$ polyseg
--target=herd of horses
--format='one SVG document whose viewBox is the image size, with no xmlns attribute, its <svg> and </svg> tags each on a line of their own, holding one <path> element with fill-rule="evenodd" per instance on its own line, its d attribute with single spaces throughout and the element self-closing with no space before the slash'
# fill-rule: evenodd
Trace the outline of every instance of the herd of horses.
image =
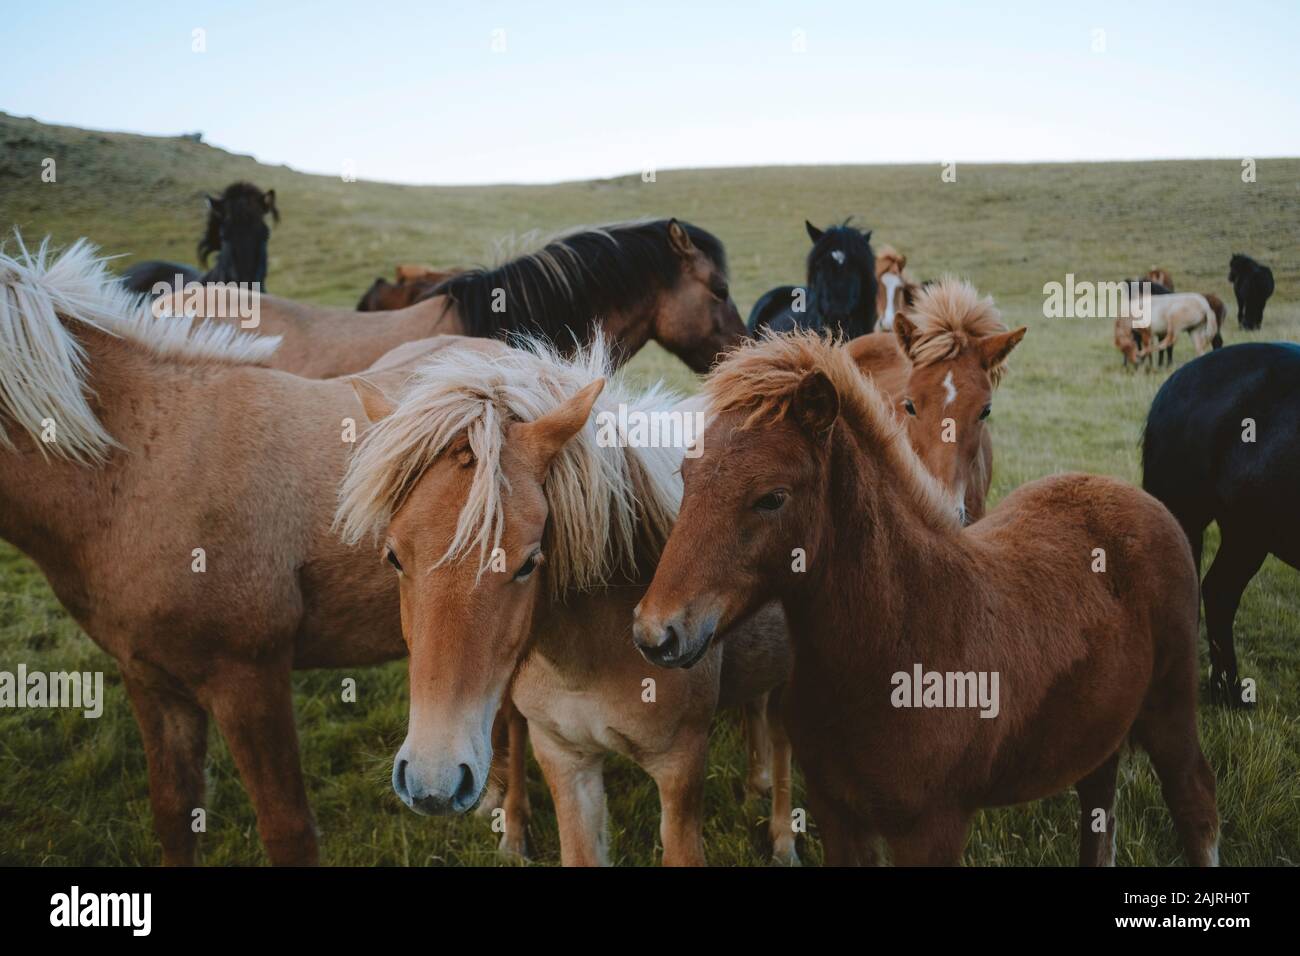
<svg viewBox="0 0 1300 956">
<path fill-rule="evenodd" d="M 828 863 L 956 864 L 978 808 L 1037 800 L 1075 786 L 1080 800 L 1080 863 L 1114 863 L 1116 767 L 1128 741 L 1148 752 L 1189 864 L 1217 863 L 1215 780 L 1197 738 L 1197 633 L 1204 594 L 1214 702 L 1245 707 L 1231 635 L 1239 595 L 1269 552 L 1298 568 L 1300 452 L 1300 346 L 1258 343 L 1223 348 L 1180 367 L 1158 391 L 1143 438 L 1144 491 L 1109 478 L 1067 473 L 1027 483 L 988 511 L 994 440 L 987 422 L 1010 355 L 1024 336 L 965 280 L 912 281 L 903 257 L 851 225 L 812 227 L 807 286 L 773 289 L 744 324 L 731 298 L 723 242 L 700 227 L 671 218 L 578 230 L 492 269 L 400 269 L 395 283 L 378 280 L 356 312 L 259 295 L 259 328 L 205 304 L 135 294 L 172 283 L 176 266 L 147 262 L 116 278 L 84 239 L 55 257 L 46 244 L 0 258 L 0 534 L 38 564 L 64 608 L 119 665 L 145 746 L 154 823 L 167 865 L 195 862 L 209 719 L 224 736 L 255 809 L 260 840 L 273 864 L 314 864 L 319 854 L 299 758 L 289 675 L 295 668 L 358 667 L 409 656 L 410 719 L 391 773 L 396 796 L 420 814 L 504 809 L 503 852 L 528 853 L 527 749 L 530 743 L 554 800 L 563 864 L 609 862 L 603 762 L 613 752 L 642 766 L 659 787 L 664 864 L 701 865 L 709 729 L 720 708 L 741 709 L 752 789 L 770 793 L 772 859 L 798 863 L 791 765 L 800 764 Z M 265 215 L 276 215 L 273 194 L 239 183 L 212 202 L 204 249 L 218 252 L 218 268 L 266 270 Z M 630 385 L 618 369 L 652 338 L 706 378 L 698 397 Z M 707 425 L 694 444 L 603 440 L 598 421 L 699 414 Z M 914 671 L 939 674 L 940 694 L 900 702 L 897 679 Z M 1203 585 L 1199 575 L 1203 530 L 1217 520 L 1224 540 Z M 986 676 L 1001 692 L 992 715 L 964 700 Z"/>
</svg>

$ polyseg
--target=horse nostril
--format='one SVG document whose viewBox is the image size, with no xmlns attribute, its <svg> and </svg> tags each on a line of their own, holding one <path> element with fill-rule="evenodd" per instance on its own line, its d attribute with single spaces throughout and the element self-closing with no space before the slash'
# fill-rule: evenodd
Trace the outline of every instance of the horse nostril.
<svg viewBox="0 0 1300 956">
<path fill-rule="evenodd" d="M 663 640 L 656 649 L 657 654 L 663 658 L 671 658 L 676 656 L 681 647 L 681 637 L 674 625 L 668 624 L 665 628 Z"/>
<path fill-rule="evenodd" d="M 461 764 L 459 769 L 461 773 L 460 780 L 453 797 L 454 804 L 460 808 L 465 808 L 474 802 L 478 792 L 472 769 L 466 764 Z"/>
<path fill-rule="evenodd" d="M 393 786 L 395 791 L 399 796 L 406 797 L 408 793 L 405 775 L 408 762 L 404 759 L 398 759 L 395 764 L 393 775 Z"/>
</svg>

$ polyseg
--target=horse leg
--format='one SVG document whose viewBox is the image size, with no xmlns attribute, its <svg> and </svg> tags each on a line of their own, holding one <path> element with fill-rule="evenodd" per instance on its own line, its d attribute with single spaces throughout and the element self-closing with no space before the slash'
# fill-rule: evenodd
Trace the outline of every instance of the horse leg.
<svg viewBox="0 0 1300 956">
<path fill-rule="evenodd" d="M 547 730 L 533 727 L 532 739 L 534 752 L 552 795 L 559 832 L 562 866 L 605 866 L 609 865 L 608 854 L 607 812 L 603 776 L 603 755 L 575 750 Z"/>
<path fill-rule="evenodd" d="M 663 848 L 662 865 L 667 866 L 706 866 L 702 833 L 703 825 L 704 781 L 707 770 L 708 731 L 706 726 L 693 733 L 689 727 L 678 734 L 672 751 L 657 756 L 642 764 L 655 779 L 659 792 L 661 807 L 660 831 Z"/>
<path fill-rule="evenodd" d="M 1114 866 L 1116 850 L 1116 819 L 1114 811 L 1117 772 L 1121 753 L 1118 751 L 1097 768 L 1075 784 L 1080 804 L 1080 850 L 1079 865 L 1083 867 Z M 1096 828 L 1099 812 L 1104 828 L 1099 832 Z"/>
<path fill-rule="evenodd" d="M 142 735 L 149 774 L 149 792 L 155 831 L 161 842 L 164 866 L 188 866 L 194 864 L 198 837 L 192 826 L 193 811 L 203 807 L 205 787 L 204 765 L 207 743 L 207 714 L 195 700 L 143 666 L 127 665 L 122 668 L 125 685 Z"/>
<path fill-rule="evenodd" d="M 1133 729 L 1135 739 L 1147 752 L 1161 784 L 1162 793 L 1173 818 L 1189 864 L 1199 866 L 1218 865 L 1218 818 L 1215 800 L 1215 777 L 1202 752 L 1197 731 L 1194 690 L 1181 689 L 1153 700 L 1149 697 Z"/>
<path fill-rule="evenodd" d="M 508 745 L 507 774 L 504 804 L 505 814 L 505 827 L 498 851 L 506 856 L 528 859 L 528 827 L 531 815 L 531 809 L 527 789 L 528 723 L 514 706 L 512 701 L 507 700 Z"/>
<path fill-rule="evenodd" d="M 483 796 L 474 812 L 475 816 L 482 818 L 491 818 L 496 811 L 502 807 L 509 784 L 510 728 L 510 712 L 514 709 L 512 701 L 506 697 L 494 718 L 492 733 L 493 755 L 488 774 L 488 783 Z"/>
<path fill-rule="evenodd" d="M 743 703 L 741 710 L 743 733 L 746 744 L 747 762 L 747 777 L 745 789 L 747 796 L 763 796 L 770 792 L 772 785 L 773 761 L 772 742 L 769 726 L 769 694 L 764 694 Z"/>
<path fill-rule="evenodd" d="M 1237 707 L 1247 706 L 1241 699 L 1233 632 L 1233 623 L 1244 589 L 1261 567 L 1267 552 L 1221 526 L 1221 545 L 1204 580 L 1202 588 L 1211 661 L 1211 697 L 1214 702 Z"/>
<path fill-rule="evenodd" d="M 785 727 L 781 705 L 782 688 L 778 688 L 768 694 L 767 715 L 771 730 L 772 784 L 771 811 L 769 829 L 773 847 L 772 862 L 778 865 L 793 866 L 800 865 L 796 847 L 796 835 L 793 828 L 792 785 L 792 747 Z"/>
<path fill-rule="evenodd" d="M 958 809 L 932 811 L 921 816 L 905 831 L 886 836 L 894 866 L 954 866 L 959 864 L 968 834 L 970 816 Z"/>
<path fill-rule="evenodd" d="M 305 789 L 294 718 L 288 662 L 279 667 L 226 666 L 209 688 L 212 713 L 232 755 L 255 810 L 259 835 L 272 865 L 314 865 L 318 863 L 317 837 Z"/>
<path fill-rule="evenodd" d="M 876 849 L 877 835 L 860 825 L 849 811 L 832 802 L 819 797 L 816 787 L 809 784 L 807 797 L 810 812 L 817 825 L 823 849 L 823 865 L 837 867 L 864 866 L 879 865 L 880 859 Z"/>
</svg>

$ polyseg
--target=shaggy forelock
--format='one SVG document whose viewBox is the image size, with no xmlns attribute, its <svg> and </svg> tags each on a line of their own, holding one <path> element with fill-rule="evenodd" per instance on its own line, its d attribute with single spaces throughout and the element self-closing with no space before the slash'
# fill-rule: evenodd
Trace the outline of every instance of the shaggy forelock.
<svg viewBox="0 0 1300 956">
<path fill-rule="evenodd" d="M 543 546 L 552 594 L 608 584 L 618 571 L 633 572 L 638 554 L 659 555 L 680 506 L 682 449 L 602 447 L 597 443 L 595 417 L 602 410 L 616 411 L 619 404 L 645 411 L 669 408 L 677 398 L 658 386 L 634 393 L 615 372 L 603 337 L 597 335 L 592 344 L 565 358 L 537 340 L 521 340 L 521 347 L 491 355 L 454 349 L 436 355 L 418 369 L 392 413 L 374 425 L 356 448 L 343 481 L 335 524 L 347 543 L 382 534 L 421 476 L 464 434 L 474 458 L 470 491 L 461 505 L 455 533 L 435 568 L 476 551 L 481 577 L 501 539 L 509 489 L 501 468 L 501 456 L 510 423 L 533 421 L 554 410 L 599 377 L 608 380 L 587 423 L 558 453 L 543 485 L 550 516 Z"/>
<path fill-rule="evenodd" d="M 991 296 L 981 298 L 972 283 L 945 275 L 940 281 L 921 290 L 908 314 L 919 330 L 910 343 L 909 358 L 916 367 L 924 367 L 954 359 L 971 344 L 971 340 L 1007 332 Z M 1005 363 L 1000 363 L 988 372 L 995 387 L 1007 371 Z"/>
</svg>

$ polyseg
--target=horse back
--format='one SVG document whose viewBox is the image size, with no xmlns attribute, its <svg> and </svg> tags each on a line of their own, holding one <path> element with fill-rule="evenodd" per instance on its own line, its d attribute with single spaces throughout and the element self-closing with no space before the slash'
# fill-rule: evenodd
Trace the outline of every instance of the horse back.
<svg viewBox="0 0 1300 956">
<path fill-rule="evenodd" d="M 780 334 L 802 329 L 818 330 L 820 326 L 810 311 L 807 290 L 802 287 L 786 285 L 774 288 L 763 295 L 755 304 L 747 320 L 747 329 L 753 337 L 767 328 Z M 800 310 L 795 308 L 796 293 L 802 293 L 804 309 Z"/>
<path fill-rule="evenodd" d="M 181 264 L 157 260 L 149 260 L 132 265 L 120 275 L 120 281 L 128 290 L 138 293 L 150 293 L 157 284 L 163 284 L 170 288 L 175 285 L 177 276 L 181 276 L 181 285 L 202 281 L 202 274 L 195 268 Z"/>
</svg>

